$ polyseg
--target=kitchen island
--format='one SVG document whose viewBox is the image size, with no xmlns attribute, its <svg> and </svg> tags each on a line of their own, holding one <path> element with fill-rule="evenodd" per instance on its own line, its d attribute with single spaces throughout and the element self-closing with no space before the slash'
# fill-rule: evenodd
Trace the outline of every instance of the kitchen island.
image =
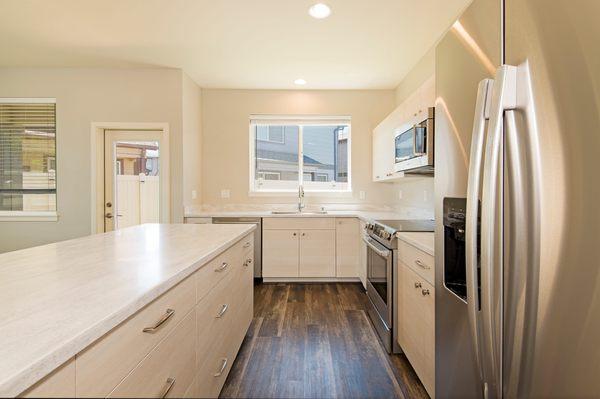
<svg viewBox="0 0 600 399">
<path fill-rule="evenodd" d="M 63 396 L 142 396 L 167 394 L 177 396 L 217 396 L 252 318 L 252 268 L 248 267 L 252 252 L 252 225 L 172 225 L 147 224 L 111 232 L 8 253 L 0 256 L 0 396 L 59 394 Z M 170 352 L 186 354 L 189 358 L 168 356 Z M 177 380 L 171 373 L 184 373 Z M 182 364 L 170 364 L 171 359 Z"/>
</svg>

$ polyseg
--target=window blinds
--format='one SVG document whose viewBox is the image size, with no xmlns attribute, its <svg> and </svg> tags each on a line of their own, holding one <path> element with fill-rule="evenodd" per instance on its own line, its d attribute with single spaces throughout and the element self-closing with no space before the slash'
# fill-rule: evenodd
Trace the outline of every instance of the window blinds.
<svg viewBox="0 0 600 399">
<path fill-rule="evenodd" d="M 0 211 L 56 211 L 56 105 L 54 99 L 0 99 Z"/>
</svg>

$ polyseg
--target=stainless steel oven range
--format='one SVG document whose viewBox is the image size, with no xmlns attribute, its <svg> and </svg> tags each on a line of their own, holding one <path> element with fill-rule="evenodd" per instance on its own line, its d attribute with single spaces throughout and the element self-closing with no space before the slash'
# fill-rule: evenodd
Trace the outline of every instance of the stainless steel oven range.
<svg viewBox="0 0 600 399">
<path fill-rule="evenodd" d="M 384 346 L 389 353 L 399 353 L 400 349 L 394 336 L 399 326 L 394 314 L 394 303 L 397 303 L 397 288 L 394 283 L 397 270 L 397 242 L 396 233 L 402 231 L 434 232 L 434 220 L 383 220 L 367 223 L 365 227 L 367 235 L 362 237 L 367 246 L 367 278 L 368 314 Z"/>
</svg>

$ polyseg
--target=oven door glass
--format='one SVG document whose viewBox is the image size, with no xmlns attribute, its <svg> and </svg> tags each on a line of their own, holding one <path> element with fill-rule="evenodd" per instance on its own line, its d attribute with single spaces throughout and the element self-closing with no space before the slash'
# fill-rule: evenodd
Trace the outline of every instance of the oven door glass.
<svg viewBox="0 0 600 399">
<path fill-rule="evenodd" d="M 387 305 L 388 299 L 388 279 L 390 275 L 388 267 L 392 266 L 388 263 L 388 258 L 382 256 L 367 246 L 368 252 L 368 270 L 367 277 L 370 283 L 373 287 L 384 304 Z"/>
<path fill-rule="evenodd" d="M 415 128 L 410 129 L 395 136 L 395 162 L 397 163 L 414 157 L 414 140 Z"/>
</svg>

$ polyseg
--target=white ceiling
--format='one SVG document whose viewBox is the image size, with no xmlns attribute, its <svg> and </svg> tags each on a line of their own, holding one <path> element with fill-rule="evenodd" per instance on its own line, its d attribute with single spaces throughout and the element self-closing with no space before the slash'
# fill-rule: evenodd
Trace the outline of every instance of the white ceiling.
<svg viewBox="0 0 600 399">
<path fill-rule="evenodd" d="M 316 0 L 14 0 L 0 0 L 0 66 L 172 67 L 184 69 L 201 87 L 226 88 L 294 88 L 293 80 L 300 77 L 307 80 L 309 89 L 351 89 L 394 88 L 451 24 L 470 0 L 324 0 L 332 9 L 332 16 L 318 21 L 307 14 L 307 10 Z"/>
</svg>

